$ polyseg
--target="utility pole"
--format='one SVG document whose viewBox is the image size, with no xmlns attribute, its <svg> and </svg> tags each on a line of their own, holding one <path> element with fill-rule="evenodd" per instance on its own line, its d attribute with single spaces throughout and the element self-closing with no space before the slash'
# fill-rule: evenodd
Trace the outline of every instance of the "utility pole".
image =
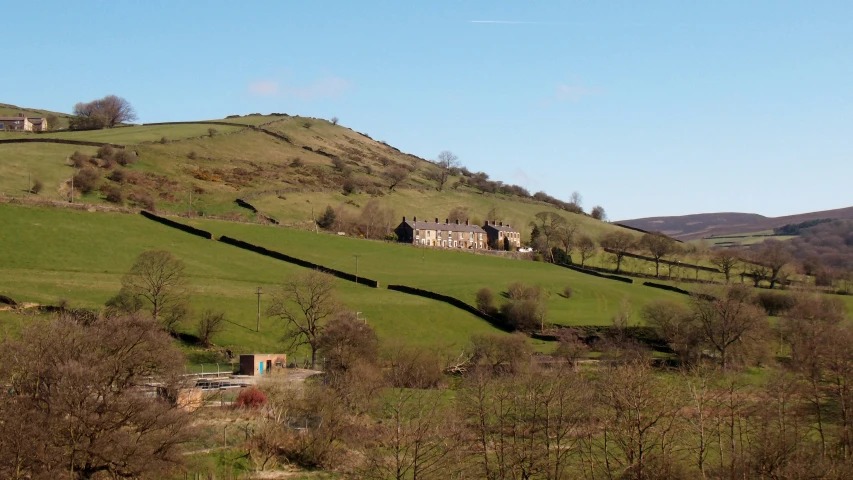
<svg viewBox="0 0 853 480">
<path fill-rule="evenodd" d="M 314 224 L 315 230 L 315 234 L 319 234 L 318 229 L 317 223 L 315 217 L 314 211 L 314 207 L 312 205 L 312 223 Z"/>
<path fill-rule="evenodd" d="M 31 175 L 32 174 L 28 173 L 28 181 L 27 196 L 29 196 L 31 192 L 32 188 Z"/>
<path fill-rule="evenodd" d="M 72 176 L 71 181 L 71 190 L 70 203 L 72 203 L 73 205 L 74 195 L 74 176 Z"/>
<path fill-rule="evenodd" d="M 357 254 L 353 255 L 354 258 L 355 256 L 355 268 L 356 266 L 355 273 L 355 283 L 358 284 L 358 260 L 361 255 Z"/>
<path fill-rule="evenodd" d="M 258 286 L 256 290 L 257 300 L 257 317 L 256 332 L 259 332 L 260 326 L 261 311 L 260 306 L 260 298 L 263 293 L 262 291 L 262 287 Z"/>
<path fill-rule="evenodd" d="M 191 207 L 192 203 L 192 190 L 189 190 L 189 195 L 187 211 L 187 218 L 190 218 Z"/>
</svg>

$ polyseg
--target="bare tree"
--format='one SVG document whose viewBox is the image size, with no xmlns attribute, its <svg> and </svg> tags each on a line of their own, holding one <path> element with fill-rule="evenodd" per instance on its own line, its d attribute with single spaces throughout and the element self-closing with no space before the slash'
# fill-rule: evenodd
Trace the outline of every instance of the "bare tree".
<svg viewBox="0 0 853 480">
<path fill-rule="evenodd" d="M 198 327 L 198 331 L 199 343 L 205 346 L 210 346 L 212 338 L 223 331 L 225 322 L 225 313 L 220 311 L 214 311 L 210 309 L 206 309 L 202 314 L 199 320 Z"/>
<path fill-rule="evenodd" d="M 573 191 L 570 198 L 570 203 L 578 207 L 579 209 L 582 205 L 583 199 L 582 200 L 582 195 L 577 191 Z"/>
<path fill-rule="evenodd" d="M 174 325 L 187 312 L 187 285 L 184 262 L 166 250 L 147 251 L 140 254 L 130 271 L 122 277 L 122 290 L 135 297 L 142 299 L 150 308 L 151 315 L 155 321 L 160 321 L 166 324 L 167 330 L 173 330 Z"/>
<path fill-rule="evenodd" d="M 621 263 L 626 253 L 633 249 L 636 243 L 634 236 L 628 232 L 621 229 L 607 233 L 601 237 L 600 242 L 601 247 L 609 250 L 614 256 L 616 265 L 615 272 L 620 273 Z"/>
<path fill-rule="evenodd" d="M 280 318 L 286 325 L 283 340 L 288 343 L 290 351 L 304 345 L 310 346 L 312 369 L 316 364 L 316 357 L 320 344 L 320 338 L 325 328 L 325 322 L 340 312 L 342 308 L 337 298 L 335 278 L 318 270 L 296 275 L 286 280 L 272 296 L 270 305 L 267 310 L 267 315 Z"/>
<path fill-rule="evenodd" d="M 721 249 L 713 251 L 709 259 L 710 263 L 721 270 L 725 276 L 726 282 L 727 284 L 730 280 L 730 275 L 732 271 L 740 263 L 740 252 L 733 249 Z"/>
<path fill-rule="evenodd" d="M 452 208 L 448 214 L 448 221 L 451 223 L 457 222 L 463 223 L 469 219 L 469 211 L 468 207 L 464 206 L 457 206 Z"/>
<path fill-rule="evenodd" d="M 497 205 L 492 205 L 488 211 L 485 220 L 488 222 L 496 222 L 501 221 L 503 214 L 500 209 Z"/>
<path fill-rule="evenodd" d="M 408 178 L 409 174 L 409 170 L 399 165 L 395 165 L 386 170 L 385 174 L 384 174 L 389 183 L 389 191 L 393 191 L 396 186 L 404 182 Z"/>
<path fill-rule="evenodd" d="M 607 217 L 606 213 L 603 207 L 599 205 L 593 207 L 590 214 L 592 218 L 602 221 L 606 221 Z"/>
<path fill-rule="evenodd" d="M 330 120 L 330 121 L 333 125 L 337 125 L 339 121 L 339 118 L 335 116 L 333 116 Z"/>
<path fill-rule="evenodd" d="M 40 322 L 24 329 L 19 338 L 4 340 L 0 346 L 0 382 L 3 386 L 3 400 L 0 404 L 0 477 L 13 479 L 58 478 L 78 479 L 103 478 L 167 478 L 184 460 L 178 448 L 189 440 L 190 417 L 180 408 L 179 380 L 185 360 L 166 334 L 155 327 L 153 320 L 140 316 L 95 318 L 86 324 L 70 317 L 61 317 L 46 323 Z M 147 394 L 152 385 L 160 385 L 159 389 L 169 401 Z"/>
<path fill-rule="evenodd" d="M 755 304 L 755 299 L 749 287 L 740 284 L 736 284 L 727 288 L 722 298 L 714 299 L 694 297 L 693 302 L 694 315 L 700 326 L 704 341 L 717 351 L 721 368 L 725 371 L 729 366 L 731 349 L 735 343 L 746 343 L 759 340 L 762 332 L 767 326 L 765 312 Z"/>
<path fill-rule="evenodd" d="M 656 277 L 660 277 L 659 266 L 662 258 L 674 252 L 678 248 L 675 240 L 670 237 L 658 232 L 645 233 L 639 242 L 639 246 L 651 255 L 655 263 Z"/>
<path fill-rule="evenodd" d="M 577 245 L 581 258 L 581 267 L 584 267 L 586 261 L 591 258 L 596 254 L 598 248 L 593 238 L 583 233 L 578 240 Z"/>
<path fill-rule="evenodd" d="M 358 223 L 361 231 L 365 238 L 380 238 L 385 234 L 389 233 L 392 221 L 396 217 L 391 209 L 382 207 L 379 199 L 373 198 L 366 203 L 359 216 Z"/>
<path fill-rule="evenodd" d="M 458 157 L 450 151 L 445 150 L 440 153 L 435 164 L 439 167 L 439 171 L 436 177 L 438 184 L 438 189 L 439 191 L 443 190 L 443 187 L 454 170 L 460 166 Z"/>
<path fill-rule="evenodd" d="M 579 226 L 577 222 L 573 220 L 568 220 L 556 228 L 556 240 L 564 250 L 567 257 L 570 259 L 572 252 L 575 247 L 576 239 L 576 234 L 579 228 Z"/>
<path fill-rule="evenodd" d="M 769 269 L 769 276 L 770 288 L 772 289 L 779 280 L 779 274 L 785 266 L 792 261 L 792 257 L 782 242 L 774 239 L 768 239 L 759 246 L 756 252 L 756 261 Z"/>
<path fill-rule="evenodd" d="M 76 103 L 72 111 L 75 117 L 71 121 L 71 128 L 76 129 L 113 127 L 119 123 L 131 122 L 137 119 L 136 112 L 130 103 L 124 98 L 113 95 L 109 95 L 102 98 L 87 103 L 83 102 Z"/>
<path fill-rule="evenodd" d="M 567 228 L 567 222 L 565 218 L 553 212 L 542 211 L 536 214 L 533 221 L 531 221 L 530 226 L 537 228 L 540 234 L 545 241 L 547 251 L 543 253 L 549 256 L 551 263 L 554 263 L 554 256 L 551 248 L 562 236 L 563 229 Z M 566 236 L 570 238 L 574 234 L 574 230 L 571 230 L 571 234 L 567 233 Z"/>
</svg>

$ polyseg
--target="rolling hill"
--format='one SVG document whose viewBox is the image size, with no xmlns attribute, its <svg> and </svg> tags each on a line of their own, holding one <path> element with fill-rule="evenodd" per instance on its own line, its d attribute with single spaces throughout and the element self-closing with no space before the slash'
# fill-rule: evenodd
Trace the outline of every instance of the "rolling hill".
<svg viewBox="0 0 853 480">
<path fill-rule="evenodd" d="M 651 217 L 618 221 L 619 223 L 649 231 L 660 231 L 675 238 L 686 240 L 715 237 L 738 234 L 744 234 L 769 230 L 789 224 L 794 224 L 811 220 L 824 219 L 848 219 L 853 218 L 853 207 L 846 207 L 837 209 L 776 217 L 766 217 L 758 214 L 729 212 L 698 214 L 662 217 Z"/>
<path fill-rule="evenodd" d="M 89 131 L 57 131 L 38 134 L 0 132 L 0 193 L 13 197 L 27 195 L 28 184 L 37 179 L 45 185 L 37 197 L 57 201 L 69 201 L 71 177 L 80 169 L 71 165 L 69 158 L 76 150 L 94 157 L 98 146 L 69 145 L 65 142 L 97 142 L 115 144 L 135 153 L 136 163 L 123 168 L 97 157 L 86 167 L 100 174 L 99 189 L 75 197 L 76 202 L 105 204 L 107 188 L 118 188 L 125 205 L 140 206 L 131 200 L 148 196 L 154 199 L 158 210 L 243 220 L 272 219 L 292 227 L 309 228 L 314 216 L 330 205 L 354 219 L 372 199 L 397 219 L 405 215 L 445 219 L 452 208 L 465 207 L 472 221 L 479 223 L 491 217 L 520 227 L 524 239 L 530 235 L 528 225 L 538 211 L 552 211 L 573 219 L 592 235 L 618 227 L 564 210 L 563 205 L 540 195 L 534 196 L 520 188 L 489 180 L 487 175 L 456 168 L 440 192 L 435 179 L 439 169 L 435 163 L 404 152 L 364 134 L 322 119 L 273 114 L 237 117 L 208 121 L 141 125 Z M 406 178 L 392 188 L 388 173 L 404 170 Z M 238 198 L 249 202 L 261 215 L 236 203 Z M 32 140 L 63 143 L 13 143 Z M 116 170 L 122 170 L 121 178 L 114 177 Z"/>
</svg>

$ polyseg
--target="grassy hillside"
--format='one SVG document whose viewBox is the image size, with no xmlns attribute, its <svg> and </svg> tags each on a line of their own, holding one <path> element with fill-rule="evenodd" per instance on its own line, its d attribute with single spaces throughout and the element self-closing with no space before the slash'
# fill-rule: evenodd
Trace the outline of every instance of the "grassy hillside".
<svg viewBox="0 0 853 480">
<path fill-rule="evenodd" d="M 121 277 L 130 267 L 139 253 L 153 249 L 169 250 L 185 262 L 194 294 L 192 302 L 196 318 L 203 308 L 224 309 L 230 322 L 221 336 L 216 339 L 217 344 L 234 346 L 236 352 L 257 351 L 278 351 L 281 326 L 270 319 L 264 319 L 261 333 L 254 333 L 257 307 L 255 289 L 259 285 L 268 293 L 286 277 L 304 269 L 212 241 L 201 239 L 158 224 L 137 215 L 94 213 L 0 204 L 0 251 L 7 252 L 0 266 L 0 293 L 20 301 L 54 304 L 61 298 L 69 299 L 73 307 L 98 307 L 119 290 Z M 362 312 L 383 338 L 391 338 L 453 350 L 466 343 L 470 333 L 495 331 L 486 322 L 441 303 L 382 289 L 378 290 L 339 281 L 338 286 L 344 303 L 348 308 Z M 182 328 L 191 332 L 195 326 L 188 322 Z M 0 321 L 9 319 L 6 313 Z M 262 306 L 268 302 L 262 297 Z"/>
<path fill-rule="evenodd" d="M 339 270 L 355 273 L 355 255 L 359 255 L 358 274 L 379 281 L 381 285 L 401 284 L 423 288 L 456 297 L 474 305 L 476 291 L 486 286 L 498 293 L 504 292 L 511 283 L 520 282 L 539 285 L 549 292 L 549 321 L 566 325 L 606 325 L 617 312 L 623 299 L 627 300 L 636 311 L 651 299 L 663 297 L 683 302 L 683 296 L 635 284 L 631 285 L 586 275 L 546 263 L 514 260 L 457 251 L 422 249 L 411 246 L 356 239 L 282 228 L 208 220 L 191 220 L 190 224 L 211 231 L 216 236 L 227 235 Z M 567 300 L 559 295 L 565 286 L 571 286 L 575 292 L 572 298 Z"/>
<path fill-rule="evenodd" d="M 594 234 L 614 227 L 582 215 L 571 214 L 531 198 L 487 192 L 460 182 L 470 180 L 461 173 L 449 179 L 443 191 L 439 192 L 433 179 L 437 167 L 432 163 L 405 153 L 365 135 L 324 120 L 303 117 L 251 115 L 221 120 L 236 126 L 198 124 L 129 126 L 103 130 L 71 132 L 67 131 L 42 134 L 0 133 L 0 139 L 19 138 L 53 138 L 105 142 L 126 145 L 139 154 L 139 161 L 128 169 L 149 175 L 148 181 L 120 185 L 125 192 L 146 190 L 156 198 L 158 209 L 177 212 L 190 209 L 208 214 L 251 218 L 253 213 L 234 204 L 235 198 L 248 198 L 264 213 L 287 223 L 298 224 L 311 221 L 311 210 L 323 209 L 328 205 L 347 209 L 355 217 L 370 198 L 376 198 L 397 217 L 446 218 L 450 209 L 459 206 L 467 207 L 472 220 L 483 220 L 493 207 L 504 222 L 520 226 L 525 239 L 529 234 L 529 222 L 538 211 L 557 211 L 582 223 L 585 230 Z M 57 191 L 60 183 L 74 175 L 65 160 L 69 154 L 82 149 L 71 146 L 0 144 L 0 168 L 4 168 L 7 195 L 23 194 L 11 187 L 25 184 L 29 174 L 51 184 L 44 195 Z M 391 192 L 385 173 L 396 168 L 405 168 L 410 176 Z M 288 141 L 239 125 L 254 125 L 287 137 Z M 103 195 L 95 194 L 80 200 L 86 202 L 104 202 Z M 354 186 L 348 194 L 344 195 L 344 185 L 348 182 Z M 101 169 L 105 177 L 109 172 L 110 167 Z M 208 133 L 211 128 L 217 130 L 213 136 Z M 335 166 L 332 157 L 340 159 Z"/>
</svg>

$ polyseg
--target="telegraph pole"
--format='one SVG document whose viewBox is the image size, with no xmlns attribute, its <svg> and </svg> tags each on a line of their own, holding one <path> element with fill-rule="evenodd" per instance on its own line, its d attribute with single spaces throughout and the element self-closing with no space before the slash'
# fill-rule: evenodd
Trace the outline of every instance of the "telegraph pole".
<svg viewBox="0 0 853 480">
<path fill-rule="evenodd" d="M 260 311 L 261 313 L 260 306 L 260 298 L 263 293 L 261 287 L 257 287 L 256 289 L 257 301 L 257 317 L 256 332 L 259 332 L 260 326 L 260 320 L 261 316 Z"/>
<path fill-rule="evenodd" d="M 355 257 L 355 283 L 358 284 L 358 260 L 361 255 L 357 254 L 356 254 L 352 256 Z"/>
</svg>

